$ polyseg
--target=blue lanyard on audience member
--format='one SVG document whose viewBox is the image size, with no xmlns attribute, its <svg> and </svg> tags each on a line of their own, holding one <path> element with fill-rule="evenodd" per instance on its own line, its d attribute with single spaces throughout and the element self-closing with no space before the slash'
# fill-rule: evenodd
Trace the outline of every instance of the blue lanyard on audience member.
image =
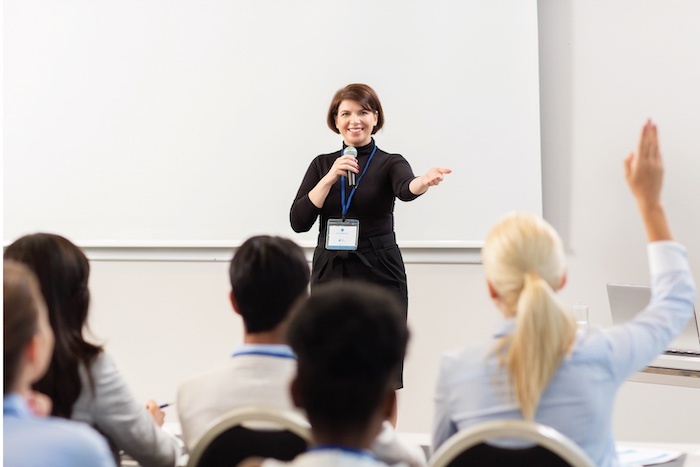
<svg viewBox="0 0 700 467">
<path fill-rule="evenodd" d="M 371 451 L 339 445 L 333 444 L 322 444 L 310 447 L 307 451 L 324 451 L 335 450 L 340 451 L 345 454 L 349 454 L 354 456 L 376 460 L 376 458 Z"/>
<path fill-rule="evenodd" d="M 296 359 L 295 355 L 291 353 L 282 351 L 278 351 L 262 349 L 245 349 L 241 350 L 238 350 L 233 353 L 232 356 L 233 357 L 244 355 L 248 355 L 269 356 L 275 357 L 292 359 Z"/>
<path fill-rule="evenodd" d="M 371 161 L 377 150 L 377 146 L 375 142 L 374 147 L 360 176 L 357 178 L 356 183 L 346 201 L 345 198 L 345 176 L 341 176 L 341 209 L 342 219 L 345 220 L 346 213 L 349 209 L 351 202 L 356 190 L 358 187 L 361 180 L 366 172 Z"/>
</svg>

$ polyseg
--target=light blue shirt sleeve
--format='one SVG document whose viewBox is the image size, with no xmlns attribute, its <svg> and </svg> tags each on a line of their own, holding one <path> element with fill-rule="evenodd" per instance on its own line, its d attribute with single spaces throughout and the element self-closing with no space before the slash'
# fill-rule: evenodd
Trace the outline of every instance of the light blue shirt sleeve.
<svg viewBox="0 0 700 467">
<path fill-rule="evenodd" d="M 695 285 L 691 274 L 686 250 L 681 244 L 671 241 L 652 242 L 648 246 L 649 265 L 651 276 L 652 297 L 648 306 L 631 321 L 611 328 L 603 332 L 609 354 L 609 368 L 615 379 L 621 382 L 645 366 L 657 356 L 664 352 L 694 314 L 694 304 L 696 297 Z"/>
</svg>

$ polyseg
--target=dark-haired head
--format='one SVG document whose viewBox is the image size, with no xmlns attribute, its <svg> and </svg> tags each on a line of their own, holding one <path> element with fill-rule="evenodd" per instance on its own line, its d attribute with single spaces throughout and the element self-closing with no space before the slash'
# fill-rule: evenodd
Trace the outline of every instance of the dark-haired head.
<svg viewBox="0 0 700 467">
<path fill-rule="evenodd" d="M 246 240 L 236 252 L 231 262 L 229 270 L 233 298 L 238 312 L 242 316 L 247 333 L 259 333 L 273 330 L 286 319 L 296 301 L 307 293 L 310 276 L 309 266 L 301 247 L 289 239 L 271 236 L 255 236 Z"/>
<path fill-rule="evenodd" d="M 369 86 L 365 84 L 356 83 L 350 84 L 341 89 L 336 92 L 330 104 L 327 116 L 327 124 L 330 129 L 339 135 L 340 132 L 336 125 L 336 119 L 340 105 L 345 100 L 350 100 L 356 102 L 366 110 L 377 113 L 377 123 L 372 130 L 373 135 L 382 128 L 384 123 L 384 116 L 382 107 L 379 99 L 375 91 Z"/>
<path fill-rule="evenodd" d="M 86 341 L 82 335 L 87 322 L 89 303 L 88 281 L 90 268 L 87 258 L 78 247 L 62 236 L 45 233 L 39 233 L 21 237 L 5 249 L 4 258 L 18 261 L 27 265 L 36 275 L 39 281 L 44 299 L 48 308 L 50 322 L 57 341 L 50 367 L 46 374 L 34 387 L 39 391 L 51 397 L 53 401 L 53 415 L 70 418 L 72 407 L 81 392 L 81 385 L 78 369 L 79 365 L 89 366 L 102 349 Z"/>
<path fill-rule="evenodd" d="M 24 384 L 28 385 L 42 375 L 48 365 L 53 347 L 53 338 L 46 314 L 46 308 L 37 279 L 28 267 L 18 262 L 5 260 L 3 270 L 3 288 L 4 344 L 3 375 L 4 379 L 3 390 L 4 394 L 27 389 L 20 386 Z M 24 360 L 24 356 L 31 342 L 38 337 L 40 341 L 32 354 L 32 361 Z M 27 381 L 20 381 L 20 372 L 29 371 Z M 21 368 L 23 363 L 32 364 L 31 368 Z"/>
<path fill-rule="evenodd" d="M 305 409 L 314 432 L 334 436 L 360 432 L 368 428 L 368 424 L 392 395 L 405 353 L 409 335 L 401 304 L 393 294 L 378 286 L 364 282 L 343 281 L 320 286 L 296 309 L 288 330 L 288 340 L 298 359 L 298 373 L 293 385 L 293 393 L 296 403 Z"/>
</svg>

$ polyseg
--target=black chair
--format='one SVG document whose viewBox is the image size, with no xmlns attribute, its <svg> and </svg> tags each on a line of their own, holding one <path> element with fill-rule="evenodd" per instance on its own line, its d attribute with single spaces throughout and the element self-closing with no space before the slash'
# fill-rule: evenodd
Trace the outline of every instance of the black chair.
<svg viewBox="0 0 700 467">
<path fill-rule="evenodd" d="M 234 467 L 244 460 L 251 457 L 274 458 L 285 461 L 290 460 L 306 450 L 310 442 L 310 431 L 308 423 L 301 415 L 293 412 L 261 407 L 247 407 L 229 412 L 212 423 L 190 454 L 187 467 Z"/>
<path fill-rule="evenodd" d="M 486 422 L 459 432 L 448 439 L 432 456 L 429 463 L 431 467 L 492 466 L 585 467 L 594 467 L 593 463 L 583 450 L 568 438 L 552 428 L 537 423 L 518 420 L 500 420 Z M 496 439 L 519 439 L 533 444 L 531 446 L 520 448 L 503 447 L 488 443 Z"/>
</svg>

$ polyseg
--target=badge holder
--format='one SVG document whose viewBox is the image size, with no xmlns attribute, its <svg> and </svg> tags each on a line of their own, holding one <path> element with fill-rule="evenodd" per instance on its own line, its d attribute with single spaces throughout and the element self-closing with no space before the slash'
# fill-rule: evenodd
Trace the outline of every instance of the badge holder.
<svg viewBox="0 0 700 467">
<path fill-rule="evenodd" d="M 357 250 L 359 235 L 359 220 L 355 219 L 329 219 L 327 223 L 325 248 L 329 250 Z"/>
</svg>

